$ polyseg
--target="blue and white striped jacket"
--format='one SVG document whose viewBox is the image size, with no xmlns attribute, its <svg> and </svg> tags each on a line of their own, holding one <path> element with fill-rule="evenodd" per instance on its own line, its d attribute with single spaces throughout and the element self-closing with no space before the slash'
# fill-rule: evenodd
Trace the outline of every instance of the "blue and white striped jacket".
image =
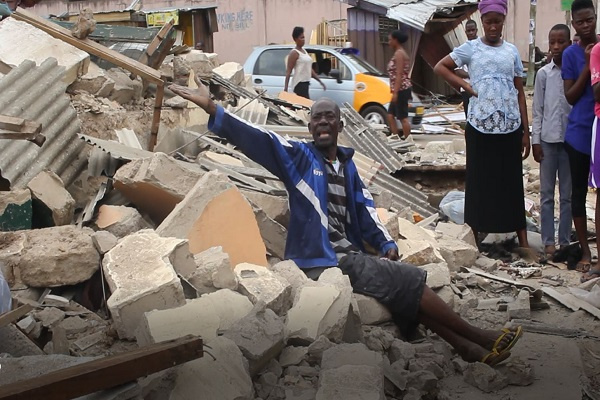
<svg viewBox="0 0 600 400">
<path fill-rule="evenodd" d="M 284 183 L 289 195 L 290 219 L 286 244 L 285 258 L 295 261 L 298 266 L 302 268 L 336 266 L 338 261 L 330 243 L 328 235 L 327 194 L 328 190 L 326 169 L 323 157 L 313 144 L 287 140 L 277 134 L 253 125 L 218 106 L 216 115 L 210 118 L 208 127 L 213 132 L 241 149 L 244 154 L 267 169 Z M 346 225 L 346 234 L 349 241 L 364 252 L 363 240 L 384 254 L 397 246 L 377 216 L 373 199 L 361 181 L 352 158 L 355 150 L 339 146 L 338 150 L 345 157 L 344 172 L 346 179 L 347 210 L 349 219 Z"/>
</svg>

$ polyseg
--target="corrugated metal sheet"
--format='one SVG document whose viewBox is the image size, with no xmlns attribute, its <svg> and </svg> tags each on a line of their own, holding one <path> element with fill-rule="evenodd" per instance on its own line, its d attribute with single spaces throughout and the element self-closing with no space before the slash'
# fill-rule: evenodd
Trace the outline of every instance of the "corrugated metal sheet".
<svg viewBox="0 0 600 400">
<path fill-rule="evenodd" d="M 100 149 L 115 159 L 129 161 L 141 158 L 145 158 L 152 157 L 154 153 L 146 150 L 133 148 L 117 142 L 100 139 L 81 134 L 78 136 L 82 139 L 81 143 L 88 143 Z"/>
<path fill-rule="evenodd" d="M 12 188 L 24 188 L 41 170 L 51 170 L 61 176 L 66 186 L 70 185 L 85 167 L 87 162 L 87 154 L 84 143 L 77 138 L 76 134 L 81 130 L 76 112 L 71 105 L 69 97 L 65 93 L 67 85 L 63 83 L 64 67 L 59 67 L 55 59 L 49 58 L 38 67 L 33 61 L 27 60 L 0 79 L 0 114 L 15 117 L 19 117 L 40 122 L 43 128 L 42 133 L 46 138 L 46 142 L 41 148 L 32 143 L 22 140 L 0 140 L 0 171 L 2 176 L 10 182 Z"/>
<path fill-rule="evenodd" d="M 398 20 L 402 23 L 423 31 L 425 30 L 425 26 L 435 13 L 445 8 L 455 6 L 461 4 L 475 4 L 479 0 L 422 0 L 417 2 L 412 2 L 396 5 L 388 8 L 387 17 Z M 373 0 L 368 0 L 369 2 L 373 2 Z"/>
</svg>

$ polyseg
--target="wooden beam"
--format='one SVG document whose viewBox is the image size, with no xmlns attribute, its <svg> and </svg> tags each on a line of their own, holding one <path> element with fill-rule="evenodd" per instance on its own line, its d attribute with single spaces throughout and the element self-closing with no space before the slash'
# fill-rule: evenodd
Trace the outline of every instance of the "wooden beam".
<svg viewBox="0 0 600 400">
<path fill-rule="evenodd" d="M 15 19 L 28 23 L 58 39 L 70 44 L 75 47 L 106 60 L 127 70 L 145 79 L 158 85 L 164 84 L 159 71 L 153 69 L 139 62 L 88 39 L 81 40 L 74 37 L 69 30 L 42 18 L 34 14 L 19 7 L 12 15 Z"/>
<path fill-rule="evenodd" d="M 149 151 L 153 151 L 157 143 L 157 140 L 160 123 L 163 99 L 164 99 L 164 84 L 162 85 L 158 85 L 156 93 L 151 130 L 150 140 L 148 148 Z"/>
<path fill-rule="evenodd" d="M 494 280 L 519 287 L 526 287 L 533 288 L 533 286 L 528 283 L 524 281 L 519 281 L 503 278 L 477 269 L 464 267 L 460 269 L 492 280 Z"/>
<path fill-rule="evenodd" d="M 156 344 L 135 350 L 99 359 L 56 371 L 34 378 L 16 382 L 0 387 L 0 399 L 22 400 L 66 400 L 114 387 L 171 367 L 202 357 L 203 353 L 202 339 L 189 336 L 180 339 Z"/>
<path fill-rule="evenodd" d="M 0 327 L 5 326 L 15 321 L 29 312 L 35 308 L 29 304 L 25 304 L 11 311 L 1 314 L 0 315 Z"/>
<path fill-rule="evenodd" d="M 0 139 L 27 140 L 32 142 L 41 147 L 45 143 L 46 137 L 40 134 L 42 127 L 41 123 L 24 119 L 22 118 L 0 115 Z"/>
</svg>

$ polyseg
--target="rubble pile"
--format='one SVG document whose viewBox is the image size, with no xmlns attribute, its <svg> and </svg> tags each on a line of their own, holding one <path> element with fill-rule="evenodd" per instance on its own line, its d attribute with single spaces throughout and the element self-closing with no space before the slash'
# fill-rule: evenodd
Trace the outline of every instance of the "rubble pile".
<svg viewBox="0 0 600 400">
<path fill-rule="evenodd" d="M 512 385 L 533 385 L 535 374 L 530 363 L 514 358 L 499 369 L 480 363 L 465 364 L 439 336 L 421 328 L 416 337 L 403 337 L 388 310 L 372 298 L 353 293 L 349 279 L 337 268 L 328 268 L 316 281 L 309 279 L 293 261 L 283 259 L 289 219 L 288 201 L 282 181 L 223 141 L 203 133 L 208 119 L 202 110 L 182 99 L 167 96 L 163 105 L 172 112 L 164 116 L 155 153 L 144 148 L 141 133 L 131 134 L 116 118 L 112 123 L 120 126 L 83 128 L 85 134 L 101 129 L 101 135 L 82 137 L 92 145 L 87 169 L 69 186 L 54 172 L 42 171 L 24 186 L 0 193 L 0 219 L 7 222 L 0 233 L 0 268 L 12 292 L 14 310 L 0 317 L 0 352 L 3 358 L 0 379 L 3 385 L 30 377 L 19 373 L 25 365 L 40 365 L 40 373 L 193 335 L 203 339 L 203 356 L 131 383 L 118 399 L 160 398 L 233 400 L 388 399 L 448 399 L 454 378 L 487 393 Z M 359 154 L 359 175 L 374 192 L 377 212 L 398 245 L 402 261 L 427 271 L 427 284 L 456 311 L 466 318 L 497 328 L 498 319 L 531 324 L 538 313 L 550 307 L 542 294 L 564 300 L 566 294 L 544 290 L 531 279 L 516 280 L 503 269 L 511 265 L 482 255 L 471 230 L 434 213 L 416 197 L 404 201 L 405 192 L 396 191 L 390 171 L 380 167 L 396 162 L 379 163 Z M 195 74 L 210 80 L 212 93 L 223 106 L 241 107 L 248 100 L 260 105 L 245 117 L 258 118 L 282 130 L 301 127 L 305 120 L 302 107 L 261 95 L 251 88 L 239 64 L 219 63 L 218 56 L 194 50 L 167 58 L 160 71 L 174 82 L 189 84 Z M 92 123 L 84 114 L 128 113 L 127 108 L 149 95 L 147 84 L 120 69 L 103 70 L 91 63 L 70 86 L 73 103 L 84 126 Z M 429 143 L 418 158 L 421 165 L 460 161 L 464 140 Z M 552 279 L 546 267 L 538 266 L 544 279 Z M 590 306 L 578 306 L 592 314 Z"/>
</svg>

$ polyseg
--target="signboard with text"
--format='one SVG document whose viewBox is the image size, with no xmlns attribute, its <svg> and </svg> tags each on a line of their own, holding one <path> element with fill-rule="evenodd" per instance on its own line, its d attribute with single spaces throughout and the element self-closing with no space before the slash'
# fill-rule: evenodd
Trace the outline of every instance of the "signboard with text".
<svg viewBox="0 0 600 400">
<path fill-rule="evenodd" d="M 146 19 L 147 27 L 162 26 L 164 25 L 172 19 L 174 19 L 174 25 L 178 25 L 178 10 L 171 11 L 161 12 L 146 14 Z"/>
</svg>

